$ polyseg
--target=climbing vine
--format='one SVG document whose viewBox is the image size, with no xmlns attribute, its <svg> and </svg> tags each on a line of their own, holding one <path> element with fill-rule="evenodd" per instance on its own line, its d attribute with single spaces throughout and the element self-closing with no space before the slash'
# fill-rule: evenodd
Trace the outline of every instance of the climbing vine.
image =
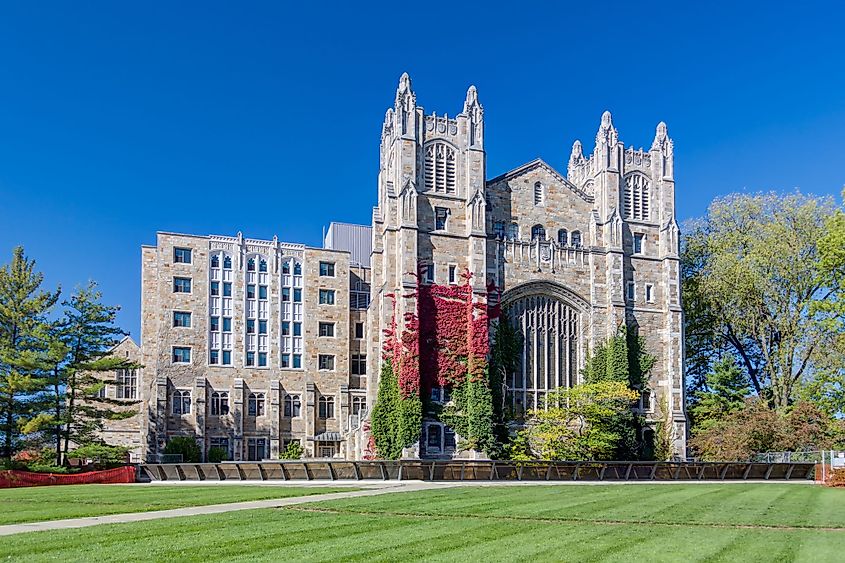
<svg viewBox="0 0 845 563">
<path fill-rule="evenodd" d="M 463 283 L 458 285 L 418 284 L 415 291 L 403 297 L 416 300 L 413 312 L 404 313 L 402 333 L 397 329 L 395 296 L 391 296 L 394 310 L 390 327 L 386 329 L 381 378 L 377 400 L 372 416 L 372 434 L 379 457 L 395 459 L 401 456 L 402 450 L 418 442 L 422 425 L 423 409 L 421 397 L 429 397 L 434 386 L 450 389 L 452 398 L 449 404 L 433 414 L 452 428 L 462 439 L 461 447 L 491 452 L 496 444 L 493 431 L 494 413 L 490 385 L 488 360 L 489 346 L 489 317 L 486 299 L 476 300 L 470 282 L 472 275 L 467 272 L 462 275 Z"/>
</svg>

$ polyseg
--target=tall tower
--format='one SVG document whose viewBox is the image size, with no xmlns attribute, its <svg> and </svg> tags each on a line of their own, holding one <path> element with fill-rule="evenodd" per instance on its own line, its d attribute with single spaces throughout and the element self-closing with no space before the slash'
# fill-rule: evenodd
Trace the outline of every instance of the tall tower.
<svg viewBox="0 0 845 563">
<path fill-rule="evenodd" d="M 369 313 L 371 357 L 380 359 L 385 330 L 395 319 L 400 331 L 405 312 L 415 312 L 416 302 L 407 296 L 416 286 L 418 272 L 424 282 L 445 284 L 462 282 L 461 275 L 470 271 L 473 290 L 480 299 L 486 293 L 486 223 L 484 127 L 483 110 L 474 85 L 468 89 L 462 111 L 454 117 L 433 113 L 426 115 L 417 102 L 409 77 L 406 72 L 400 78 L 393 106 L 387 110 L 382 128 L 378 185 L 378 205 L 373 209 L 372 302 Z M 379 377 L 370 377 L 367 382 L 371 405 L 375 401 Z"/>
</svg>

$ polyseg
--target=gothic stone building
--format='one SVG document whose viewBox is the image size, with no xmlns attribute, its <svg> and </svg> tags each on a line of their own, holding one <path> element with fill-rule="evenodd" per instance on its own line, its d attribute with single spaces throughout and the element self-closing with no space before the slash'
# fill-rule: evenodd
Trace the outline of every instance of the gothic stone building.
<svg viewBox="0 0 845 563">
<path fill-rule="evenodd" d="M 454 117 L 425 113 L 404 73 L 382 127 L 377 200 L 370 227 L 332 223 L 322 249 L 267 240 L 159 233 L 156 245 L 142 249 L 142 327 L 139 428 L 141 457 L 158 459 L 169 439 L 180 434 L 195 437 L 205 453 L 213 446 L 225 448 L 231 459 L 276 459 L 292 439 L 300 442 L 309 457 L 361 458 L 366 444 L 367 412 L 376 399 L 384 331 L 394 319 L 392 296 L 413 292 L 420 271 L 423 283 L 462 284 L 461 272 L 469 272 L 474 298 L 483 303 L 493 285 L 509 320 L 525 338 L 519 368 L 507 377 L 505 393 L 508 410 L 516 417 L 540 405 L 549 389 L 578 384 L 588 351 L 615 333 L 621 324 L 636 325 L 657 360 L 638 407 L 649 420 L 669 422 L 676 454 L 684 456 L 686 431 L 683 376 L 683 337 L 677 227 L 674 210 L 673 145 L 662 122 L 648 151 L 623 146 L 608 112 L 602 116 L 592 155 L 585 156 L 576 140 L 564 175 L 539 158 L 492 179 L 486 177 L 484 114 L 475 87 L 469 87 L 462 111 Z M 427 420 L 417 452 L 424 457 L 456 457 L 457 436 L 437 421 Z M 395 319 L 416 306 L 413 299 L 400 299 Z M 444 390 L 434 389 L 432 400 L 444 400 Z"/>
</svg>

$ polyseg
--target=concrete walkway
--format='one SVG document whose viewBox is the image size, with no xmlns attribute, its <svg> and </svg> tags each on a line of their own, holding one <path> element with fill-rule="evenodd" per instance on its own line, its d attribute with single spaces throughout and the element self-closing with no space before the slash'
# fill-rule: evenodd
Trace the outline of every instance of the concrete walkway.
<svg viewBox="0 0 845 563">
<path fill-rule="evenodd" d="M 4 536 L 27 532 L 79 528 L 105 524 L 137 522 L 158 519 L 222 513 L 232 511 L 282 507 L 292 505 L 342 499 L 372 496 L 396 492 L 408 492 L 453 487 L 458 483 L 437 483 L 417 481 L 395 482 L 368 484 L 362 490 L 283 498 L 190 507 L 157 511 L 116 514 L 68 519 L 6 525 L 0 526 L 0 536 Z"/>
</svg>

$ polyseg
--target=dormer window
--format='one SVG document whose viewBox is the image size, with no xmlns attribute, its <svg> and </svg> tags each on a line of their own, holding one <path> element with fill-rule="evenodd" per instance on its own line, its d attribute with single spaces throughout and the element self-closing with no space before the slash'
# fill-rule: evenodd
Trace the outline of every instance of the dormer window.
<svg viewBox="0 0 845 563">
<path fill-rule="evenodd" d="M 541 182 L 536 182 L 534 185 L 534 206 L 541 206 L 545 205 L 545 188 Z"/>
</svg>

